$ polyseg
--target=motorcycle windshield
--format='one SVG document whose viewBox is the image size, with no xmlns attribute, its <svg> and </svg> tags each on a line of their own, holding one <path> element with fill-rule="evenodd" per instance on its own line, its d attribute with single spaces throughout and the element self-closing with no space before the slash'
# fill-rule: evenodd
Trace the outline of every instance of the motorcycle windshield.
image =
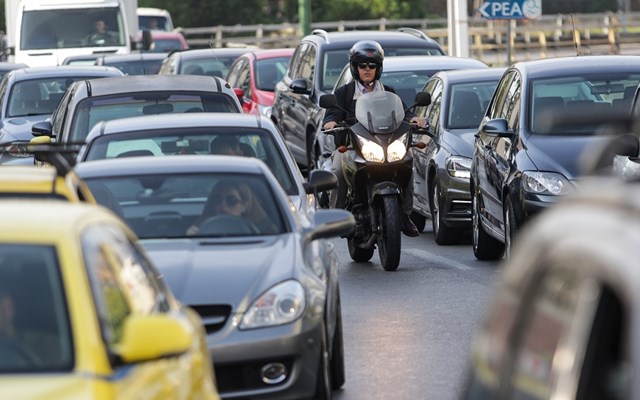
<svg viewBox="0 0 640 400">
<path fill-rule="evenodd" d="M 376 91 L 365 94 L 357 99 L 355 113 L 357 121 L 374 134 L 392 133 L 398 129 L 403 121 L 405 115 L 402 103 L 400 97 L 393 93 L 385 91 Z"/>
</svg>

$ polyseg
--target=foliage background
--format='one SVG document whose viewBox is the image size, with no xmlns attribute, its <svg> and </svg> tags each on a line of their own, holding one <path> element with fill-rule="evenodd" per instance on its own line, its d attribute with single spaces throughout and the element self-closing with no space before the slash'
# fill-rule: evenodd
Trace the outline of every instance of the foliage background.
<svg viewBox="0 0 640 400">
<path fill-rule="evenodd" d="M 138 0 L 138 6 L 165 8 L 171 12 L 175 27 L 203 27 L 225 25 L 271 23 L 298 22 L 298 0 Z M 445 18 L 447 10 L 447 0 L 310 0 L 312 9 L 312 21 L 330 21 L 376 19 L 384 17 L 389 19 L 406 18 Z M 542 0 L 543 14 L 568 13 L 586 13 L 616 11 L 623 0 Z M 5 30 L 4 0 L 0 0 L 0 29 Z M 483 0 L 467 0 L 471 16 Z M 640 10 L 640 0 L 630 0 L 631 10 Z"/>
</svg>

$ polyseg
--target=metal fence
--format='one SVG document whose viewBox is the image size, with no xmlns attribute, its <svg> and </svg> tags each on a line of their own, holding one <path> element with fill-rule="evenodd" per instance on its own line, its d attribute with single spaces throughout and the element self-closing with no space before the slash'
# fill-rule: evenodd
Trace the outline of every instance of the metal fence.
<svg viewBox="0 0 640 400">
<path fill-rule="evenodd" d="M 505 65 L 509 63 L 506 56 L 507 41 L 511 40 L 512 57 L 511 62 L 526 59 L 534 59 L 573 54 L 640 54 L 640 13 L 599 13 L 595 14 L 574 14 L 544 15 L 538 20 L 488 20 L 476 17 L 469 18 L 469 41 L 470 56 L 492 65 Z M 211 47 L 239 47 L 243 46 L 264 48 L 285 47 L 295 47 L 302 37 L 298 24 L 272 24 L 223 26 L 180 29 L 192 48 Z M 419 29 L 436 40 L 447 50 L 447 19 L 411 19 L 391 20 L 383 18 L 372 20 L 325 22 L 312 23 L 312 29 L 322 29 L 328 31 L 373 30 L 388 30 L 403 27 L 409 27 Z M 511 24 L 511 39 L 507 38 L 507 24 Z"/>
</svg>

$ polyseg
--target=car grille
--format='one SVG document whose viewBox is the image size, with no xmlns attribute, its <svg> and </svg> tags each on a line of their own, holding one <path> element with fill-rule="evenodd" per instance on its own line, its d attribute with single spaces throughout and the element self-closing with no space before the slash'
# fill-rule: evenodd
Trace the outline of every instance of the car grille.
<svg viewBox="0 0 640 400">
<path fill-rule="evenodd" d="M 191 305 L 192 308 L 200 315 L 207 334 L 213 333 L 221 329 L 225 324 L 231 312 L 231 306 L 227 305 Z"/>
</svg>

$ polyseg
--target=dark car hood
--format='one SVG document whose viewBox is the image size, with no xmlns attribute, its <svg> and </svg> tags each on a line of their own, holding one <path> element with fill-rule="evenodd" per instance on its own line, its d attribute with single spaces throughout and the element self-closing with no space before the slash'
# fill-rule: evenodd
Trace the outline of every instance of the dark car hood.
<svg viewBox="0 0 640 400">
<path fill-rule="evenodd" d="M 581 155 L 590 151 L 596 146 L 604 144 L 608 137 L 602 135 L 570 136 L 529 135 L 526 142 L 526 152 L 529 158 L 539 171 L 559 172 L 569 179 L 572 179 L 585 173 L 582 169 Z"/>
<path fill-rule="evenodd" d="M 443 136 L 443 141 L 450 149 L 451 154 L 471 158 L 473 153 L 476 129 L 453 129 L 446 132 Z"/>
<path fill-rule="evenodd" d="M 37 122 L 44 121 L 52 115 L 46 114 L 44 115 L 39 115 L 23 117 L 5 118 L 0 123 L 0 143 L 5 143 L 17 140 L 26 141 L 32 140 L 33 136 L 31 132 L 32 125 Z"/>
<path fill-rule="evenodd" d="M 295 234 L 284 235 L 271 236 L 255 240 L 240 239 L 236 241 L 196 239 L 140 240 L 142 244 L 176 297 L 187 305 L 230 304 L 236 312 L 244 312 L 260 293 L 277 283 L 293 278 L 293 267 L 297 257 Z"/>
</svg>

